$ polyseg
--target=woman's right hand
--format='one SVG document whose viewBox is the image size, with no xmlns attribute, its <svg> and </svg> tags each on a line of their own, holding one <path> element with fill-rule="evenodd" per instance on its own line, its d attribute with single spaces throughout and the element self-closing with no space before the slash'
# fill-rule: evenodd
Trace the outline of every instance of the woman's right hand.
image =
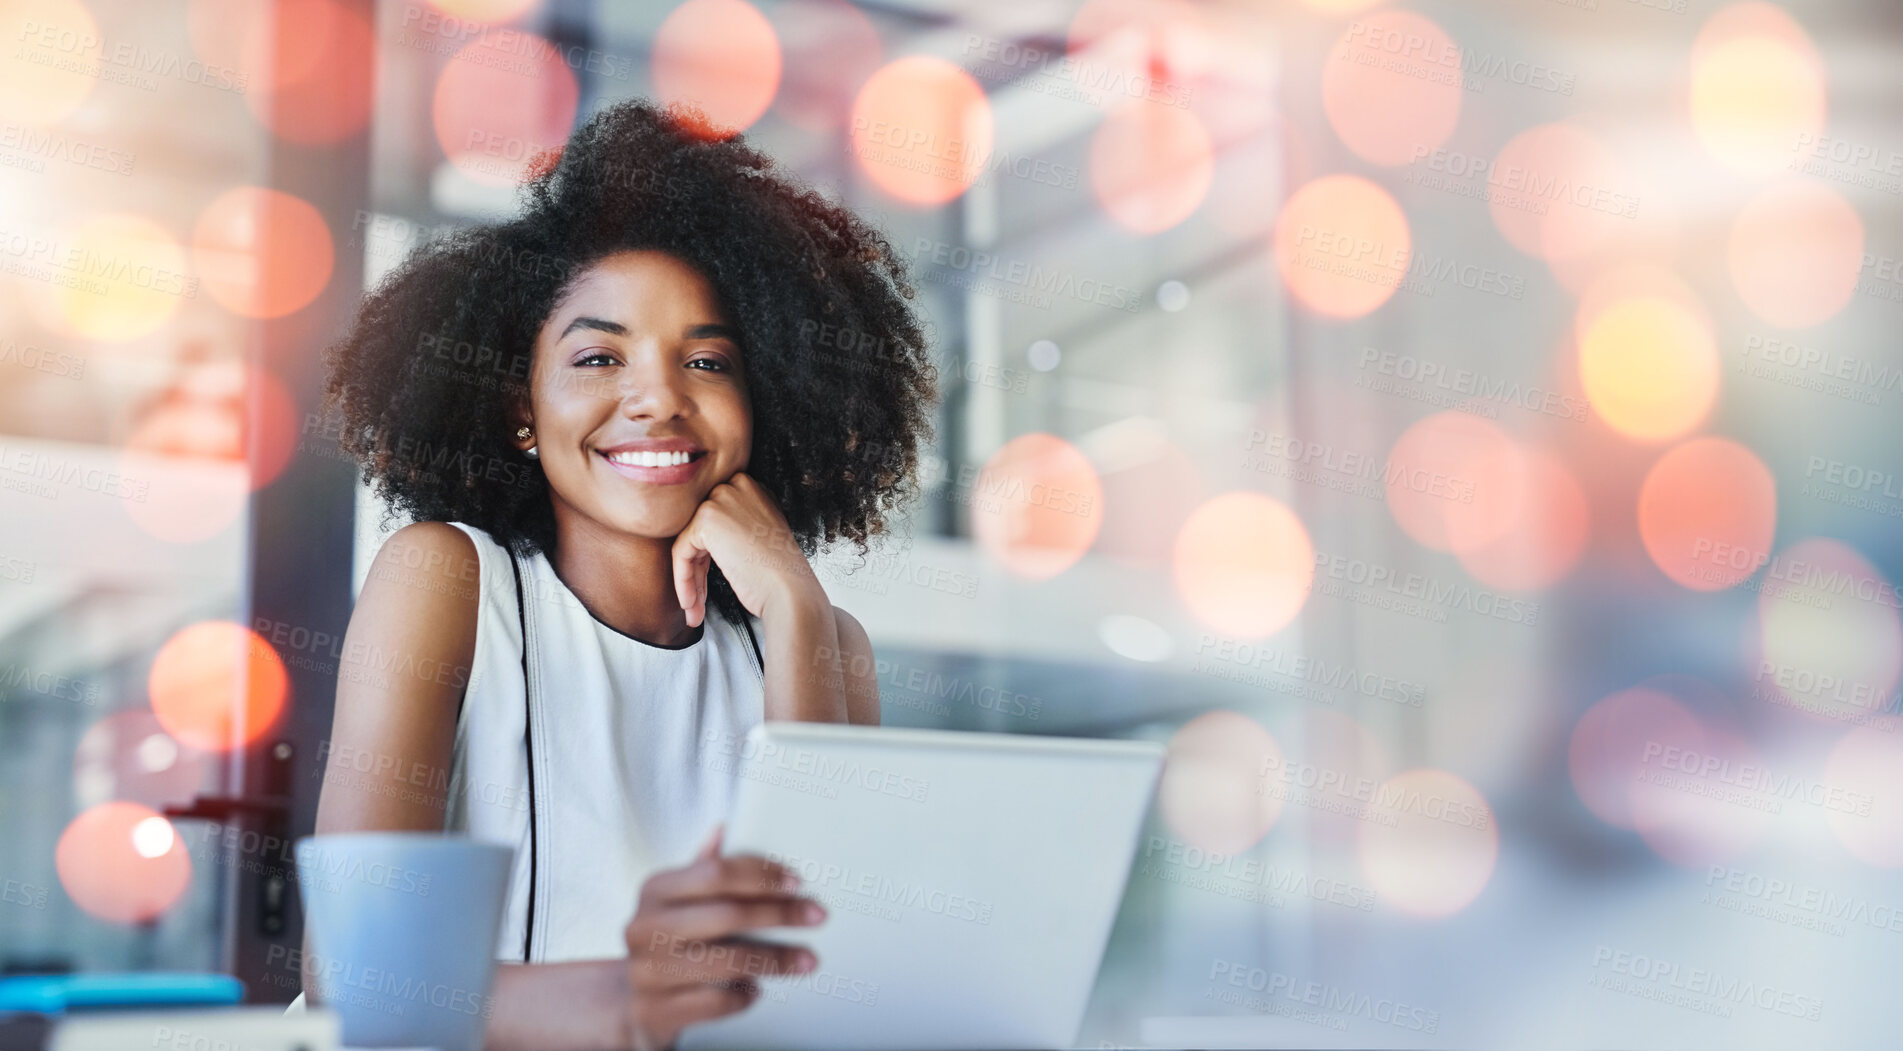
<svg viewBox="0 0 1903 1051">
<path fill-rule="evenodd" d="M 629 992 L 622 1026 L 626 1045 L 641 1051 L 669 1049 L 685 1027 L 744 1010 L 760 996 L 762 976 L 809 973 L 818 965 L 809 949 L 741 937 L 744 932 L 761 928 L 816 925 L 826 918 L 819 902 L 798 896 L 799 880 L 791 870 L 757 855 L 719 856 L 722 832 L 718 828 L 690 865 L 653 874 L 643 885 L 637 910 L 625 930 Z"/>
</svg>

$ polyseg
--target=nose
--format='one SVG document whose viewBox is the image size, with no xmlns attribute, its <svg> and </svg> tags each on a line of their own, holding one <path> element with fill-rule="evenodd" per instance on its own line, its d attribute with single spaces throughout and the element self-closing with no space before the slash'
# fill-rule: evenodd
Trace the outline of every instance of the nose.
<svg viewBox="0 0 1903 1051">
<path fill-rule="evenodd" d="M 693 402 L 686 386 L 684 371 L 671 354 L 663 353 L 658 347 L 646 346 L 633 353 L 629 368 L 624 371 L 620 410 L 627 418 L 641 420 L 665 420 L 683 418 L 693 412 Z"/>
</svg>

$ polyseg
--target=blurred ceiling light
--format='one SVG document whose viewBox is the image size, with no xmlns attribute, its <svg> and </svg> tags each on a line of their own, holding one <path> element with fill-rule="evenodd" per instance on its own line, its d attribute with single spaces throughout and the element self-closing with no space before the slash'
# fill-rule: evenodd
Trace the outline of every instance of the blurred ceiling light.
<svg viewBox="0 0 1903 1051">
<path fill-rule="evenodd" d="M 0 65 L 0 121 L 46 127 L 64 120 L 84 103 L 97 79 L 90 74 L 98 59 L 90 53 L 100 41 L 99 27 L 88 9 L 77 0 L 11 0 L 7 5 L 10 55 Z"/>
<path fill-rule="evenodd" d="M 1302 608 L 1313 580 L 1316 556 L 1308 532 L 1298 517 L 1283 504 L 1261 493 L 1236 491 L 1222 494 L 1199 506 L 1184 523 L 1174 545 L 1173 564 L 1175 587 L 1190 612 L 1212 629 L 1243 638 L 1262 638 L 1284 629 Z"/>
<path fill-rule="evenodd" d="M 58 265 L 58 280 L 51 297 L 62 323 L 76 336 L 107 341 L 128 341 L 154 332 L 172 318 L 188 296 L 194 295 L 198 279 L 188 273 L 185 252 L 170 232 L 149 218 L 126 214 L 99 214 L 84 221 L 65 244 L 49 247 L 47 261 Z"/>
<path fill-rule="evenodd" d="M 810 131 L 832 131 L 845 122 L 857 91 L 883 63 L 881 41 L 875 26 L 857 6 L 844 0 L 787 0 L 771 10 L 770 17 L 784 53 L 781 87 L 773 105 L 791 122 Z"/>
<path fill-rule="evenodd" d="M 1693 591 L 1716 591 L 1730 588 L 1755 574 L 1769 554 L 1777 519 L 1776 485 L 1771 471 L 1753 452 L 1736 442 L 1716 437 L 1699 437 L 1678 445 L 1660 457 L 1648 472 L 1639 491 L 1636 510 L 1639 535 L 1652 562 L 1672 581 Z"/>
<path fill-rule="evenodd" d="M 1483 795 L 1464 779 L 1444 770 L 1422 768 L 1402 772 L 1376 786 L 1370 818 L 1359 825 L 1358 857 L 1369 882 L 1388 906 L 1419 917 L 1443 917 L 1462 910 L 1475 899 L 1490 880 L 1499 854 L 1497 821 Z"/>
<path fill-rule="evenodd" d="M 1014 438 L 996 452 L 959 496 L 968 506 L 972 533 L 981 548 L 1012 572 L 1031 581 L 1056 577 L 1080 560 L 1096 538 L 1104 512 L 1103 490 L 1095 469 L 1079 448 L 1051 434 L 1031 433 Z"/>
<path fill-rule="evenodd" d="M 1100 640 L 1114 653 L 1125 658 L 1142 662 L 1157 662 L 1167 659 L 1174 649 L 1173 641 L 1167 631 L 1150 620 L 1129 614 L 1110 614 L 1099 620 L 1098 631 Z"/>
<path fill-rule="evenodd" d="M 1252 847 L 1272 828 L 1284 808 L 1281 796 L 1265 790 L 1264 771 L 1280 767 L 1284 756 L 1275 739 L 1260 724 L 1234 711 L 1213 711 L 1192 718 L 1172 735 L 1158 790 L 1158 810 L 1165 824 L 1190 847 L 1231 857 Z"/>
<path fill-rule="evenodd" d="M 1506 481 L 1507 487 L 1520 493 L 1517 512 L 1510 525 L 1492 540 L 1456 549 L 1460 562 L 1475 579 L 1493 588 L 1511 591 L 1532 591 L 1548 588 L 1565 578 L 1577 564 L 1586 547 L 1590 529 L 1590 510 L 1585 493 L 1574 473 L 1557 457 L 1542 448 L 1521 446 L 1513 464 L 1520 477 Z"/>
<path fill-rule="evenodd" d="M 1758 599 L 1761 663 L 1749 670 L 1764 689 L 1778 691 L 1795 710 L 1813 712 L 1830 721 L 1863 718 L 1889 705 L 1903 669 L 1903 628 L 1897 609 L 1898 593 L 1893 584 L 1854 548 L 1839 540 L 1814 536 L 1784 548 L 1772 561 Z"/>
<path fill-rule="evenodd" d="M 526 31 L 497 36 L 494 43 L 484 36 L 460 49 L 445 65 L 435 86 L 431 117 L 438 143 L 449 161 L 477 182 L 493 186 L 512 186 L 527 179 L 539 154 L 563 148 L 577 113 L 579 86 L 574 72 L 547 40 Z"/>
<path fill-rule="evenodd" d="M 1387 301 L 1406 277 L 1411 253 L 1411 238 L 1406 217 L 1392 197 L 1379 186 L 1357 175 L 1329 175 L 1301 186 L 1281 208 L 1274 234 L 1274 252 L 1280 275 L 1294 300 L 1319 313 L 1340 319 L 1367 315 Z"/>
<path fill-rule="evenodd" d="M 1836 190 L 1813 182 L 1791 182 L 1765 189 L 1746 204 L 1733 223 L 1728 248 L 1729 275 L 1742 301 L 1754 314 L 1782 328 L 1811 327 L 1834 316 L 1851 300 L 1863 262 L 1864 227 L 1857 213 Z"/>
<path fill-rule="evenodd" d="M 1638 442 L 1657 443 L 1683 436 L 1705 420 L 1717 399 L 1721 366 L 1710 324 L 1670 299 L 1642 296 L 1616 301 L 1599 310 L 1581 337 L 1579 352 L 1580 379 L 1591 407 L 1613 430 Z"/>
<path fill-rule="evenodd" d="M 177 903 L 191 881 L 191 858 L 182 840 L 173 832 L 161 850 L 161 832 L 171 832 L 171 825 L 153 809 L 134 803 L 114 800 L 80 812 L 67 826 L 56 845 L 55 864 L 62 887 L 79 908 L 98 919 L 123 925 L 149 922 Z M 155 821 L 165 825 L 164 831 L 148 823 Z"/>
<path fill-rule="evenodd" d="M 728 138 L 751 127 L 770 106 L 781 84 L 782 56 L 779 39 L 767 17 L 745 0 L 687 0 L 669 14 L 657 31 L 653 42 L 651 75 L 658 99 L 667 106 L 686 106 L 699 110 L 708 126 L 698 130 L 706 138 Z"/>
<path fill-rule="evenodd" d="M 1052 372 L 1061 363 L 1062 355 L 1059 345 L 1049 339 L 1040 339 L 1031 343 L 1026 351 L 1027 361 L 1036 370 L 1042 372 Z"/>
<path fill-rule="evenodd" d="M 299 310 L 314 300 L 328 283 L 334 263 L 333 239 L 322 215 L 310 203 L 288 193 L 256 186 L 238 186 L 215 198 L 200 214 L 193 233 L 193 262 L 207 292 L 228 310 L 247 318 L 278 318 Z"/>
<path fill-rule="evenodd" d="M 147 679 L 152 711 L 165 730 L 182 744 L 207 752 L 221 752 L 250 743 L 271 729 L 288 701 L 288 677 L 281 659 L 269 643 L 255 633 L 233 622 L 212 620 L 193 624 L 175 633 L 157 652 Z"/>
<path fill-rule="evenodd" d="M 1123 102 L 1110 112 L 1093 135 L 1090 154 L 1091 184 L 1099 203 L 1116 223 L 1139 234 L 1155 234 L 1179 224 L 1199 207 L 1211 186 L 1214 168 L 1212 146 L 1208 133 L 1192 111 L 1136 99 Z"/>
<path fill-rule="evenodd" d="M 882 191 L 910 205 L 937 206 L 955 199 L 975 182 L 991 159 L 995 132 L 990 104 L 982 88 L 970 74 L 941 58 L 910 55 L 887 64 L 869 79 L 854 101 L 850 130 L 853 155 L 861 171 Z"/>
<path fill-rule="evenodd" d="M 1833 748 L 1824 762 L 1820 780 L 1857 804 L 1849 808 L 1831 807 L 1824 812 L 1834 836 L 1855 856 L 1869 865 L 1890 869 L 1903 868 L 1903 720 L 1893 715 L 1882 715 L 1867 725 L 1848 732 Z"/>
<path fill-rule="evenodd" d="M 266 72 L 243 92 L 246 105 L 260 124 L 282 139 L 306 145 L 336 144 L 359 133 L 367 125 L 374 96 L 377 46 L 373 29 L 359 13 L 335 0 L 290 0 L 271 7 L 271 15 L 262 30 L 251 28 L 243 45 L 251 49 L 249 64 Z M 239 26 L 258 27 L 257 15 L 238 18 Z M 263 56 L 254 56 L 257 46 L 268 47 Z"/>
<path fill-rule="evenodd" d="M 1176 313 L 1186 309 L 1191 300 L 1191 294 L 1187 285 L 1177 280 L 1166 280 L 1158 286 L 1155 296 L 1159 308 L 1166 312 Z"/>
<path fill-rule="evenodd" d="M 1463 69 L 1459 49 L 1439 26 L 1420 14 L 1391 8 L 1354 19 L 1329 52 L 1322 73 L 1322 102 L 1328 121 L 1344 144 L 1364 161 L 1385 166 L 1407 165 L 1444 144 L 1458 123 L 1463 93 Z"/>
<path fill-rule="evenodd" d="M 1429 549 L 1452 552 L 1475 551 L 1495 542 L 1523 519 L 1527 480 L 1518 444 L 1494 423 L 1473 414 L 1450 410 L 1431 415 L 1410 426 L 1396 441 L 1384 464 L 1366 464 L 1360 469 L 1380 472 L 1390 513 L 1409 536 Z"/>
<path fill-rule="evenodd" d="M 1820 134 L 1826 122 L 1826 81 L 1823 63 L 1807 33 L 1781 8 L 1771 3 L 1750 2 L 1727 6 L 1707 19 L 1693 45 L 1691 61 L 1690 115 L 1694 130 L 1707 152 L 1722 164 L 1746 174 L 1763 175 L 1783 169 L 1795 159 L 1802 136 Z"/>
</svg>

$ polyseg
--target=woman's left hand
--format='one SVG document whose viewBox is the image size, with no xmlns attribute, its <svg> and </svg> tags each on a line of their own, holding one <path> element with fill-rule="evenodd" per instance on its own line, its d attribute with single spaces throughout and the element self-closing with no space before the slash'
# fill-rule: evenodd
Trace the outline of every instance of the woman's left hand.
<svg viewBox="0 0 1903 1051">
<path fill-rule="evenodd" d="M 793 537 L 785 517 L 766 490 L 743 471 L 714 487 L 678 536 L 671 551 L 677 595 L 691 627 L 700 625 L 705 616 L 709 565 L 718 565 L 743 606 L 753 615 L 764 619 L 767 606 L 774 601 L 797 600 L 825 601 L 824 590 Z"/>
</svg>

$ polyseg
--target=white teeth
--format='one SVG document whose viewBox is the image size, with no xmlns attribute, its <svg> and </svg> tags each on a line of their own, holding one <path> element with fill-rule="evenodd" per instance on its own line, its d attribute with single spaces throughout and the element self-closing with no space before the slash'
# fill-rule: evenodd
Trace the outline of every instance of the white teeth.
<svg viewBox="0 0 1903 1051">
<path fill-rule="evenodd" d="M 683 465 L 691 460 L 691 454 L 687 452 L 667 452 L 635 451 L 608 454 L 608 458 L 619 464 L 643 467 L 663 467 Z"/>
</svg>

